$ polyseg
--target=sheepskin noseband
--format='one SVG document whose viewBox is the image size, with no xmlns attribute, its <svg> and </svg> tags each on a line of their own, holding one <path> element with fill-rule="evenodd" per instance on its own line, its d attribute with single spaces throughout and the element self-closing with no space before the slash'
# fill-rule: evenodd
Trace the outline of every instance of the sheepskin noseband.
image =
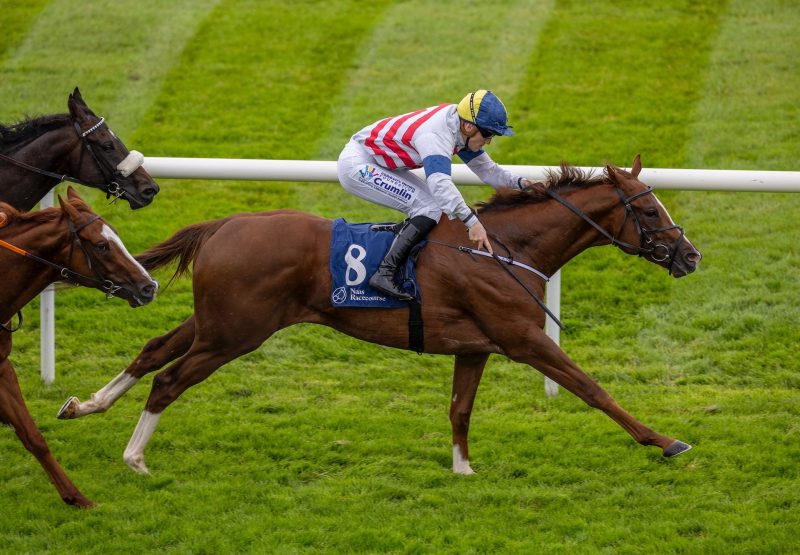
<svg viewBox="0 0 800 555">
<path fill-rule="evenodd" d="M 144 156 L 139 152 L 134 150 L 129 153 L 130 154 L 117 165 L 117 169 L 123 177 L 127 177 L 139 168 L 144 162 Z"/>
</svg>

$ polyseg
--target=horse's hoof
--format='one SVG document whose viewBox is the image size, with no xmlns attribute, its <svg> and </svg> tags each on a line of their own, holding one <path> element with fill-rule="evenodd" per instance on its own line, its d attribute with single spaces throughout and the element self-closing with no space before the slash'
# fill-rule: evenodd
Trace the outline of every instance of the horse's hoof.
<svg viewBox="0 0 800 555">
<path fill-rule="evenodd" d="M 63 404 L 57 414 L 57 419 L 71 419 L 76 417 L 76 409 L 80 402 L 78 398 L 74 396 L 72 396 Z"/>
<path fill-rule="evenodd" d="M 123 457 L 126 464 L 136 473 L 144 475 L 149 474 L 149 470 L 144 463 L 144 459 L 143 456 L 129 455 L 124 455 Z"/>
<path fill-rule="evenodd" d="M 671 445 L 664 449 L 662 453 L 664 457 L 671 458 L 681 454 L 691 449 L 692 446 L 679 440 L 675 440 Z"/>
<path fill-rule="evenodd" d="M 453 473 L 460 475 L 472 475 L 476 473 L 471 467 L 467 461 L 463 461 L 458 464 L 453 464 Z"/>
<path fill-rule="evenodd" d="M 65 501 L 69 504 L 82 509 L 87 509 L 95 507 L 96 503 L 81 495 L 72 498 Z"/>
</svg>

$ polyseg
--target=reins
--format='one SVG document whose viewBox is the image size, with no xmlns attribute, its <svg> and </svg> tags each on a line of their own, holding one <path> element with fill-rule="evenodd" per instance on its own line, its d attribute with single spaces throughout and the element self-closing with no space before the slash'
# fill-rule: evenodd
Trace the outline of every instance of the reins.
<svg viewBox="0 0 800 555">
<path fill-rule="evenodd" d="M 515 260 L 509 248 L 494 235 L 490 238 L 504 248 L 509 256 L 502 256 L 469 247 L 453 245 L 433 240 L 428 240 L 428 242 L 454 249 L 467 254 L 492 258 L 526 291 L 554 322 L 558 325 L 560 329 L 564 330 L 565 326 L 547 306 L 542 299 L 527 286 L 511 269 L 512 266 L 520 267 L 532 273 L 546 282 L 549 282 L 549 277 L 535 268 Z"/>
<path fill-rule="evenodd" d="M 106 193 L 106 198 L 112 198 L 111 203 L 115 203 L 118 199 L 127 195 L 126 191 L 114 180 L 117 176 L 121 175 L 120 171 L 111 167 L 105 159 L 99 158 L 85 137 L 98 129 L 104 122 L 104 118 L 101 117 L 99 122 L 85 132 L 81 131 L 79 126 L 76 122 L 72 122 L 83 148 L 81 150 L 81 158 L 79 162 L 79 168 L 83 158 L 84 150 L 88 150 L 101 173 L 108 181 L 104 184 L 93 184 L 68 175 L 51 172 L 31 165 L 0 153 L 0 159 L 25 170 L 55 179 L 60 183 L 65 181 L 101 190 Z"/>
<path fill-rule="evenodd" d="M 554 199 L 585 221 L 617 247 L 633 249 L 640 257 L 644 251 L 648 254 L 653 250 L 647 251 L 638 246 L 619 240 L 598 224 L 579 208 L 557 193 L 548 188 L 546 191 L 547 195 Z M 626 199 L 622 195 L 620 190 L 616 189 L 620 195 L 621 200 L 626 208 L 626 221 L 627 215 L 630 211 L 630 201 L 631 201 L 645 194 L 653 193 L 649 186 L 647 190 Z M 625 221 L 623 221 L 623 228 Z"/>
<path fill-rule="evenodd" d="M 91 277 L 72 270 L 69 266 L 63 266 L 38 256 L 24 249 L 0 239 L 0 246 L 16 254 L 36 261 L 57 271 L 62 278 L 78 286 L 78 278 L 96 286 L 106 293 L 109 299 L 122 287 L 115 284 L 110 280 L 105 279 L 94 265 L 92 257 L 84 246 L 78 232 L 101 217 L 96 214 L 77 227 L 70 220 L 69 229 L 71 237 L 69 259 L 68 265 L 71 265 L 74 244 L 77 240 L 79 247 L 86 257 L 87 265 L 95 273 L 95 277 Z M 22 326 L 22 313 L 18 311 L 18 325 L 11 329 L 4 324 L 0 324 L 1 329 L 11 332 L 17 331 Z"/>
</svg>

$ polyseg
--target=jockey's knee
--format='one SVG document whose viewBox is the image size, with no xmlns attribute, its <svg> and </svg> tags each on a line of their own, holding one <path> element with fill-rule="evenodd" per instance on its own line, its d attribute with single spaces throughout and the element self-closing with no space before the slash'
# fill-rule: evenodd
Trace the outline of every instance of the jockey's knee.
<svg viewBox="0 0 800 555">
<path fill-rule="evenodd" d="M 412 219 L 418 217 L 424 217 L 433 220 L 434 224 L 438 223 L 444 213 L 440 209 L 426 206 L 427 207 L 412 208 L 412 210 L 407 214 L 409 219 Z"/>
</svg>

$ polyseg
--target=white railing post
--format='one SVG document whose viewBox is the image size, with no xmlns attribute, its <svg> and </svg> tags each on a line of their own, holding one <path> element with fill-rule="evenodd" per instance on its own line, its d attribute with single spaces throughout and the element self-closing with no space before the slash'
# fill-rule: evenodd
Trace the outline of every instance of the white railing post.
<svg viewBox="0 0 800 555">
<path fill-rule="evenodd" d="M 40 332 L 41 336 L 40 343 L 40 372 L 42 381 L 47 385 L 53 384 L 55 377 L 55 322 L 54 305 L 55 293 L 53 285 L 49 285 L 40 295 Z M 54 195 L 52 189 L 45 196 L 40 203 L 40 208 L 48 208 L 53 206 L 54 202 Z"/>
<path fill-rule="evenodd" d="M 546 287 L 545 300 L 546 305 L 556 317 L 560 319 L 561 278 L 561 269 L 552 275 Z M 560 328 L 550 317 L 546 317 L 545 330 L 546 334 L 558 345 L 560 341 Z M 545 392 L 548 397 L 552 397 L 557 395 L 559 390 L 558 384 L 549 378 L 545 377 Z"/>
</svg>

